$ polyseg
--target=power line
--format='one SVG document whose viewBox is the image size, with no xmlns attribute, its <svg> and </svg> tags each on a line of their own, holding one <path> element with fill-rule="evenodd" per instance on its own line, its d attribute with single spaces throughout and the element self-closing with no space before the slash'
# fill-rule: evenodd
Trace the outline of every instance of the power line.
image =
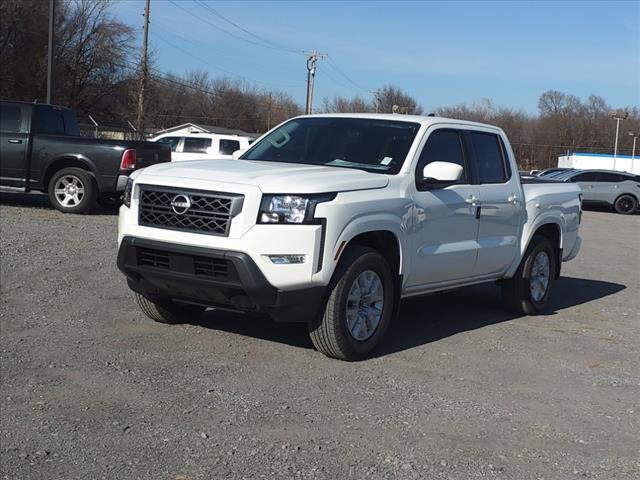
<svg viewBox="0 0 640 480">
<path fill-rule="evenodd" d="M 149 70 L 152 72 L 149 77 L 161 82 L 169 83 L 191 89 L 197 92 L 203 93 L 212 96 L 217 96 L 218 92 L 213 91 L 189 82 L 184 79 L 176 80 L 175 78 L 171 78 L 168 73 L 150 67 Z M 292 107 L 287 107 L 280 105 L 273 105 L 272 103 L 271 108 L 291 113 L 291 112 L 298 113 L 301 109 Z M 133 65 L 127 64 L 113 63 L 113 64 L 122 68 L 126 68 L 137 72 L 138 67 Z M 266 106 L 269 102 L 262 102 L 255 100 L 253 102 L 259 105 Z"/>
<path fill-rule="evenodd" d="M 152 32 L 152 36 L 157 39 L 178 50 L 185 54 L 215 69 L 227 74 L 238 78 L 248 82 L 256 83 L 264 85 L 268 85 L 282 87 L 287 87 L 292 88 L 296 86 L 291 84 L 283 85 L 278 85 L 248 78 L 234 72 L 225 69 L 206 60 L 175 44 L 164 38 L 163 37 Z"/>
<path fill-rule="evenodd" d="M 169 2 L 189 15 L 212 27 L 229 35 L 233 37 L 254 45 L 262 47 L 271 49 L 280 50 L 280 48 L 275 47 L 262 43 L 256 42 L 236 34 L 225 29 L 217 25 L 194 13 L 180 5 L 173 0 L 169 0 Z"/>
<path fill-rule="evenodd" d="M 332 59 L 331 57 L 328 57 L 328 62 L 330 67 L 332 68 L 339 74 L 358 89 L 360 91 L 364 92 L 368 92 L 371 90 L 359 84 L 353 80 L 347 74 L 342 71 Z"/>
<path fill-rule="evenodd" d="M 304 51 L 302 50 L 289 47 L 279 44 L 254 33 L 229 19 L 210 6 L 204 2 L 200 0 L 196 0 L 197 4 L 206 9 L 215 15 L 219 18 L 240 30 L 260 41 L 270 45 L 270 48 L 276 48 L 280 50 L 292 53 L 304 53 Z"/>
</svg>

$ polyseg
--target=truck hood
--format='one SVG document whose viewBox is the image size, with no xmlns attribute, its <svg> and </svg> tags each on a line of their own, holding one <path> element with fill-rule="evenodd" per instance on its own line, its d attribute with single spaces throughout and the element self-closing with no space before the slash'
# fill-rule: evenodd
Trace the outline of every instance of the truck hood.
<svg viewBox="0 0 640 480">
<path fill-rule="evenodd" d="M 356 169 L 274 162 L 238 160 L 199 160 L 175 162 L 155 165 L 143 170 L 136 180 L 148 182 L 153 182 L 153 177 L 162 177 L 162 183 L 166 183 L 167 178 L 186 179 L 196 181 L 235 184 L 256 186 L 264 193 L 315 193 L 349 191 L 382 188 L 388 184 L 387 175 L 371 173 Z"/>
</svg>

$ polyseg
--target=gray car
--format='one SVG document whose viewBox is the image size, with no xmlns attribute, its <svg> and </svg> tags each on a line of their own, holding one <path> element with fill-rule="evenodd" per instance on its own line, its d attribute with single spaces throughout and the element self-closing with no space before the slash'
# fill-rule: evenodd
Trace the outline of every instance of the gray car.
<svg viewBox="0 0 640 480">
<path fill-rule="evenodd" d="M 607 205 L 614 208 L 617 213 L 630 214 L 638 210 L 640 195 L 640 176 L 623 172 L 607 170 L 571 170 L 549 175 L 543 178 L 577 183 L 581 187 L 584 203 Z"/>
</svg>

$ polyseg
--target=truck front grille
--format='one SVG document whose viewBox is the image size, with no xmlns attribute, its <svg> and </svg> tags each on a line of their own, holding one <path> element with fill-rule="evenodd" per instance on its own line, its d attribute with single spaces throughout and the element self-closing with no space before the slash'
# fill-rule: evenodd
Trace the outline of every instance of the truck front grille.
<svg viewBox="0 0 640 480">
<path fill-rule="evenodd" d="M 136 254 L 137 265 L 140 267 L 164 270 L 168 270 L 187 275 L 193 275 L 201 277 L 208 277 L 209 279 L 233 281 L 237 281 L 237 273 L 234 266 L 231 261 L 225 258 L 217 256 L 206 257 L 167 251 L 145 247 L 136 247 Z"/>
<path fill-rule="evenodd" d="M 144 226 L 209 234 L 223 236 L 228 236 L 231 219 L 241 211 L 244 195 L 178 189 L 166 187 L 156 187 L 140 185 L 139 224 Z"/>
</svg>

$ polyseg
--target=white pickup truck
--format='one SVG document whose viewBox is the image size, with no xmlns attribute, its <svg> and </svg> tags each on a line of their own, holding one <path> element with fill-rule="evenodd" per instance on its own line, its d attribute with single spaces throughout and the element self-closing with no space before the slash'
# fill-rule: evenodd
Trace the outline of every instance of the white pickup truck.
<svg viewBox="0 0 640 480">
<path fill-rule="evenodd" d="M 206 307 L 267 312 L 277 321 L 306 322 L 315 348 L 330 357 L 352 360 L 364 357 L 379 345 L 403 298 L 427 294 L 483 282 L 500 282 L 505 303 L 522 314 L 535 314 L 545 308 L 562 263 L 576 257 L 582 243 L 578 233 L 582 214 L 579 186 L 534 179 L 521 180 L 508 139 L 499 127 L 436 117 L 361 114 L 300 116 L 273 129 L 234 159 L 160 164 L 132 173 L 119 215 L 118 263 L 142 311 L 156 321 L 170 323 L 188 320 L 202 313 Z"/>
</svg>

